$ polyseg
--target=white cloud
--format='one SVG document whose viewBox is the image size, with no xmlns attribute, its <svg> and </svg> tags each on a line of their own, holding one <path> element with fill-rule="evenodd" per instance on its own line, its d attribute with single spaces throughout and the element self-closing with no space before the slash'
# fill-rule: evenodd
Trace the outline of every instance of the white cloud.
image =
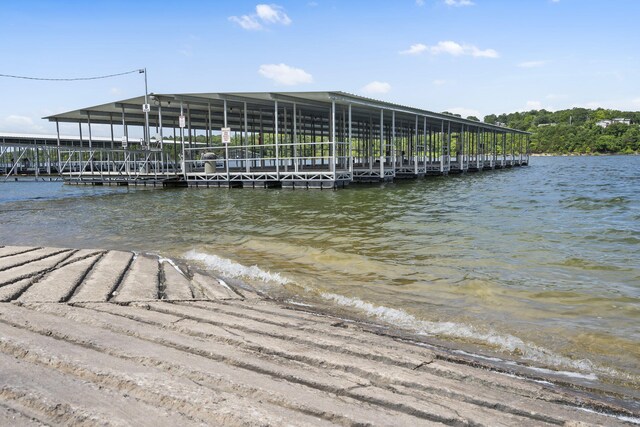
<svg viewBox="0 0 640 427">
<path fill-rule="evenodd" d="M 469 49 L 471 51 L 471 55 L 474 57 L 494 58 L 498 58 L 499 56 L 498 52 L 493 49 L 488 49 L 482 50 L 474 46 L 466 46 L 465 49 Z"/>
<path fill-rule="evenodd" d="M 273 4 L 258 4 L 256 7 L 256 13 L 251 15 L 231 16 L 227 19 L 246 30 L 261 30 L 265 28 L 265 25 L 275 24 L 284 25 L 290 25 L 292 21 L 284 11 L 283 7 Z"/>
<path fill-rule="evenodd" d="M 10 115 L 6 117 L 5 116 L 4 122 L 9 125 L 26 126 L 32 126 L 34 123 L 32 119 L 32 118 L 26 116 L 14 115 Z"/>
<path fill-rule="evenodd" d="M 425 47 L 416 52 L 411 52 L 414 54 L 420 53 L 424 51 L 428 52 L 433 55 L 446 54 L 454 56 L 467 56 L 489 58 L 498 58 L 499 56 L 498 52 L 493 49 L 485 49 L 483 50 L 473 45 L 466 44 L 462 44 L 452 41 L 439 41 L 435 46 L 412 45 L 410 49 L 400 53 L 407 53 L 412 50 L 416 46 L 423 46 Z"/>
<path fill-rule="evenodd" d="M 258 4 L 256 7 L 256 12 L 258 17 L 265 22 L 285 25 L 289 25 L 292 21 L 284 12 L 282 7 L 274 4 L 269 5 L 265 4 Z"/>
<path fill-rule="evenodd" d="M 635 107 L 640 107 L 640 97 L 636 98 L 631 101 L 632 105 L 637 106 Z"/>
<path fill-rule="evenodd" d="M 122 94 L 122 89 L 118 87 L 112 87 L 110 90 L 110 94 L 117 96 Z"/>
<path fill-rule="evenodd" d="M 315 1 L 312 1 L 307 4 L 310 7 L 316 7 L 320 4 Z"/>
<path fill-rule="evenodd" d="M 547 61 L 539 60 L 537 61 L 527 61 L 517 64 L 518 67 L 523 68 L 532 68 L 541 67 L 547 64 Z"/>
<path fill-rule="evenodd" d="M 529 110 L 539 110 L 543 108 L 542 105 L 543 104 L 539 101 L 527 101 L 526 104 L 526 109 Z"/>
<path fill-rule="evenodd" d="M 426 50 L 427 46 L 423 44 L 419 43 L 411 45 L 409 49 L 405 50 L 399 52 L 400 54 L 415 55 L 419 54 Z"/>
<path fill-rule="evenodd" d="M 25 116 L 12 114 L 5 117 L 0 120 L 0 129 L 6 132 L 29 133 L 44 133 L 45 129 L 41 124 L 36 124 L 32 117 Z"/>
<path fill-rule="evenodd" d="M 279 64 L 264 64 L 259 67 L 259 73 L 263 76 L 274 81 L 276 84 L 285 85 L 295 85 L 314 82 L 312 75 L 299 68 L 295 68 L 282 63 Z"/>
<path fill-rule="evenodd" d="M 446 53 L 455 56 L 459 56 L 465 54 L 465 50 L 463 46 L 455 42 L 451 41 L 440 41 L 437 45 L 428 47 L 429 52 L 434 55 L 437 55 L 442 53 Z"/>
<path fill-rule="evenodd" d="M 416 5 L 422 7 L 420 6 L 424 6 L 425 2 L 424 0 L 416 0 Z"/>
<path fill-rule="evenodd" d="M 229 21 L 233 22 L 237 24 L 241 27 L 246 30 L 259 30 L 264 27 L 257 21 L 256 17 L 247 15 L 243 15 L 239 17 L 235 16 L 228 17 Z"/>
<path fill-rule="evenodd" d="M 479 111 L 474 109 L 467 108 L 461 107 L 458 107 L 454 108 L 450 108 L 445 111 L 447 111 L 454 114 L 459 114 L 464 118 L 468 117 L 469 116 L 474 116 L 479 118 L 482 117 Z"/>
<path fill-rule="evenodd" d="M 384 94 L 388 93 L 391 89 L 391 85 L 389 83 L 377 81 L 373 81 L 363 87 L 361 90 L 363 93 L 371 95 L 378 94 Z"/>
<path fill-rule="evenodd" d="M 447 83 L 447 81 L 442 79 L 435 79 L 437 80 L 433 80 L 432 83 L 437 86 L 441 86 Z"/>
<path fill-rule="evenodd" d="M 461 7 L 462 6 L 470 6 L 474 5 L 474 2 L 470 0 L 445 0 L 445 4 L 449 6 Z"/>
</svg>

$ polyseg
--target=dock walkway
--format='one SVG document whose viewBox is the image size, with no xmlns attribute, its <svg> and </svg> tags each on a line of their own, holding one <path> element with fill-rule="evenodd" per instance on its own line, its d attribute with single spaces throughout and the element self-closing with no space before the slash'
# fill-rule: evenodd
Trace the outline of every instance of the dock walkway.
<svg viewBox="0 0 640 427">
<path fill-rule="evenodd" d="M 0 246 L 0 425 L 204 425 L 499 425 L 624 425 L 621 419 L 592 411 L 626 413 L 607 402 L 594 400 L 564 388 L 498 372 L 395 337 L 375 326 L 307 311 L 267 299 L 250 290 L 228 285 L 223 280 L 151 255 L 116 251 Z"/>
</svg>

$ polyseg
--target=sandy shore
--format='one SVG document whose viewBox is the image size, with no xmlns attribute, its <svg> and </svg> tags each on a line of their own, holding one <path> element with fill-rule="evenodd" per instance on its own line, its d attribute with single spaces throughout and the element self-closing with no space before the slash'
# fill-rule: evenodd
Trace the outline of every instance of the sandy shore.
<svg viewBox="0 0 640 427">
<path fill-rule="evenodd" d="M 0 425 L 181 425 L 459 425 L 623 425 L 639 416 L 616 404 L 561 385 L 496 370 L 401 338 L 370 324 L 340 318 L 270 300 L 250 290 L 227 284 L 223 280 L 154 256 L 112 251 L 0 246 Z"/>
</svg>

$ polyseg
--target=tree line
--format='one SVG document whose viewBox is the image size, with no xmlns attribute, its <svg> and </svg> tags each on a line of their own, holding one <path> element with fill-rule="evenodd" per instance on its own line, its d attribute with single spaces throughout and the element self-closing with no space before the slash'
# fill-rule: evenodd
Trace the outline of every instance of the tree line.
<svg viewBox="0 0 640 427">
<path fill-rule="evenodd" d="M 503 125 L 512 128 L 531 132 L 531 153 L 573 154 L 631 154 L 640 152 L 640 112 L 634 112 L 605 109 L 572 108 L 553 112 L 545 110 L 536 110 L 497 115 L 491 114 L 484 117 L 484 122 Z M 603 120 L 611 120 L 618 118 L 629 119 L 632 124 L 614 123 L 604 127 L 596 124 Z M 474 116 L 468 119 L 477 120 Z"/>
</svg>

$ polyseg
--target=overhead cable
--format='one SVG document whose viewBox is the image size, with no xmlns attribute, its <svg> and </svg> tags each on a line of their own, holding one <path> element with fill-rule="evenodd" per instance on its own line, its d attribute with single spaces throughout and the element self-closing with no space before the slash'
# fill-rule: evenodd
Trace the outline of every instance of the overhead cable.
<svg viewBox="0 0 640 427">
<path fill-rule="evenodd" d="M 46 81 L 81 81 L 103 79 L 135 73 L 144 73 L 144 69 L 138 69 L 130 71 L 114 74 L 101 76 L 87 77 L 65 78 L 44 78 L 40 77 L 20 76 L 16 75 L 0 74 L 0 77 L 12 78 L 21 79 L 31 80 Z"/>
</svg>

